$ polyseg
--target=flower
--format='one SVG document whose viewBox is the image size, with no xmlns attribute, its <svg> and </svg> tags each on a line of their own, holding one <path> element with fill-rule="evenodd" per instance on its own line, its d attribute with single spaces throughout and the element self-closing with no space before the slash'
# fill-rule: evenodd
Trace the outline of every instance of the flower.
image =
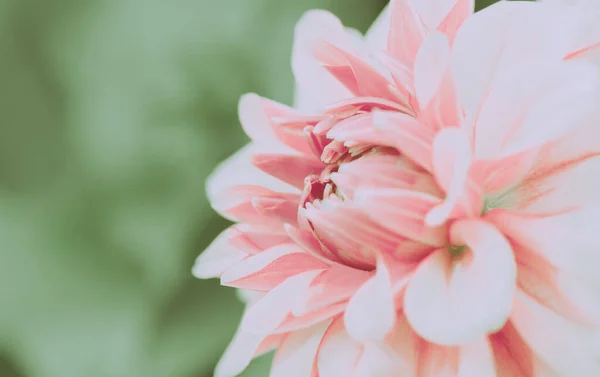
<svg viewBox="0 0 600 377">
<path fill-rule="evenodd" d="M 500 376 L 600 376 L 600 353 L 592 346 L 600 324 L 600 238 L 596 235 L 600 162 L 600 115 L 594 108 L 599 99 L 598 44 L 600 32 L 582 7 L 555 3 L 501 2 L 473 15 L 473 0 L 393 0 L 363 40 L 346 30 L 337 18 L 324 11 L 309 11 L 297 25 L 292 63 L 297 85 L 297 105 L 294 109 L 248 93 L 239 101 L 240 123 L 253 142 L 219 167 L 206 186 L 214 209 L 237 224 L 224 231 L 197 260 L 194 274 L 200 278 L 220 277 L 222 284 L 243 289 L 247 307 L 236 335 L 217 368 L 216 377 L 231 377 L 241 372 L 255 356 L 276 348 L 271 377 L 396 376 Z"/>
</svg>

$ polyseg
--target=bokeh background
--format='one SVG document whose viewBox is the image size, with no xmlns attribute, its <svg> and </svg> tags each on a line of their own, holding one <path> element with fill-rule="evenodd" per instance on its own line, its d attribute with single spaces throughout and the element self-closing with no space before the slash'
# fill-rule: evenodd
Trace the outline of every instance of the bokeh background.
<svg viewBox="0 0 600 377">
<path fill-rule="evenodd" d="M 210 209 L 205 198 L 204 181 L 215 165 L 248 141 L 239 127 L 236 111 L 239 95 L 250 91 L 291 104 L 293 80 L 289 66 L 294 23 L 310 8 L 331 9 L 348 25 L 364 32 L 386 4 L 383 0 L 0 0 L 0 377 L 208 377 L 236 327 L 242 310 L 232 289 L 218 287 L 218 281 L 196 281 L 190 274 L 194 259 L 227 224 Z M 256 360 L 244 377 L 267 377 L 269 356 Z M 483 0 L 477 4 L 480 9 L 493 1 Z"/>
</svg>

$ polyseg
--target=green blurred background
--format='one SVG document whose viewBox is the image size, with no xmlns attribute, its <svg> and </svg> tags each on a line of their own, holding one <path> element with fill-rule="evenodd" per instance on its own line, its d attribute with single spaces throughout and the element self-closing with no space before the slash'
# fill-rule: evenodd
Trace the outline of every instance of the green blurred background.
<svg viewBox="0 0 600 377">
<path fill-rule="evenodd" d="M 294 23 L 310 8 L 330 9 L 349 26 L 365 31 L 387 2 L 381 0 L 0 0 L 0 346 L 0 377 L 208 377 L 236 327 L 242 310 L 232 289 L 218 287 L 218 281 L 197 281 L 190 272 L 194 259 L 227 224 L 210 210 L 205 198 L 204 181 L 215 165 L 246 142 L 236 115 L 238 96 L 250 91 L 290 104 L 293 80 L 289 64 Z M 267 376 L 268 356 L 254 362 L 244 376 Z"/>
</svg>

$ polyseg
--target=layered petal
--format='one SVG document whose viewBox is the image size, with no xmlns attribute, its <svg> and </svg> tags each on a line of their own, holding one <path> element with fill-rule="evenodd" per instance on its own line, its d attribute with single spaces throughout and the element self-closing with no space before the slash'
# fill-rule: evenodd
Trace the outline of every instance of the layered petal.
<svg viewBox="0 0 600 377">
<path fill-rule="evenodd" d="M 348 332 L 354 339 L 364 342 L 371 340 L 383 340 L 393 328 L 396 320 L 396 310 L 393 290 L 389 272 L 382 258 L 379 258 L 375 275 L 360 287 L 351 299 L 345 313 L 345 325 Z"/>
<path fill-rule="evenodd" d="M 516 287 L 516 265 L 510 246 L 504 237 L 493 227 L 479 220 L 460 220 L 451 227 L 451 243 L 459 245 L 465 245 L 470 249 L 454 259 L 448 250 L 440 249 L 425 259 L 415 272 L 407 288 L 404 301 L 406 315 L 413 328 L 424 338 L 435 343 L 453 345 L 474 340 L 488 333 L 492 333 L 502 328 L 510 312 Z"/>
</svg>

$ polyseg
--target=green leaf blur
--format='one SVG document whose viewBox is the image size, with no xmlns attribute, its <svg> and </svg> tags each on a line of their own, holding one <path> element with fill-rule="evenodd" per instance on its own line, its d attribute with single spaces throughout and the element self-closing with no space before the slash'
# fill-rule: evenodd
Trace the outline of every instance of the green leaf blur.
<svg viewBox="0 0 600 377">
<path fill-rule="evenodd" d="M 242 310 L 232 289 L 218 287 L 218 281 L 197 281 L 190 272 L 194 259 L 227 224 L 212 212 L 205 198 L 204 181 L 216 164 L 247 142 L 237 121 L 237 99 L 249 90 L 290 104 L 293 80 L 289 64 L 294 22 L 309 8 L 330 8 L 348 25 L 364 31 L 385 5 L 385 0 L 313 0 L 291 1 L 263 0 L 36 0 L 0 0 L 0 302 L 0 377 L 210 377 L 215 364 L 235 330 Z M 269 357 L 256 360 L 244 376 L 267 376 Z"/>
</svg>

